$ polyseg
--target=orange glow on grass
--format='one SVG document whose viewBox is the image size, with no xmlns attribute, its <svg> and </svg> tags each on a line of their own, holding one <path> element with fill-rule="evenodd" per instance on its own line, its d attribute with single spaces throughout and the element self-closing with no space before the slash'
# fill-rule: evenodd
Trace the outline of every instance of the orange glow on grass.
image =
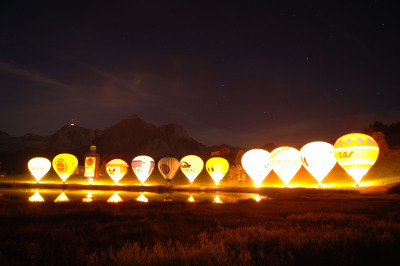
<svg viewBox="0 0 400 266">
<path fill-rule="evenodd" d="M 188 200 L 188 202 L 195 202 L 195 200 L 191 194 Z"/>
<path fill-rule="evenodd" d="M 220 199 L 218 195 L 217 194 L 214 198 L 213 202 L 218 204 L 222 204 L 223 203 Z"/>
</svg>

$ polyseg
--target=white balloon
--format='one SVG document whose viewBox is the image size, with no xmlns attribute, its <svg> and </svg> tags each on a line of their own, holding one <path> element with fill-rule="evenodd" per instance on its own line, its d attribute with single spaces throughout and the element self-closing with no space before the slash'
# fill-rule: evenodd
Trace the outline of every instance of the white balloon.
<svg viewBox="0 0 400 266">
<path fill-rule="evenodd" d="M 195 178 L 199 175 L 202 170 L 204 166 L 204 164 L 203 160 L 199 157 L 195 155 L 190 155 L 183 157 L 180 162 L 180 168 L 184 174 L 189 180 L 191 184 L 192 184 Z"/>
<path fill-rule="evenodd" d="M 180 167 L 180 163 L 177 158 L 171 157 L 165 157 L 161 159 L 160 159 L 158 163 L 158 168 L 160 172 L 167 181 L 169 185 L 169 183 L 173 178 Z"/>
<path fill-rule="evenodd" d="M 297 149 L 290 147 L 279 147 L 271 152 L 271 164 L 272 168 L 285 184 L 287 186 L 288 184 L 302 166 L 301 158 L 300 153 Z"/>
<path fill-rule="evenodd" d="M 270 154 L 268 151 L 261 149 L 253 149 L 246 152 L 242 157 L 241 163 L 243 167 L 246 172 L 252 179 L 255 183 L 257 187 L 260 187 L 262 182 L 270 172 L 272 169 L 270 163 Z"/>
<path fill-rule="evenodd" d="M 303 165 L 313 177 L 317 180 L 320 185 L 323 180 L 328 174 L 332 169 L 336 163 L 336 160 L 333 151 L 333 145 L 326 142 L 316 141 L 318 142 L 312 142 L 307 144 L 302 147 L 300 151 L 302 163 Z"/>
<path fill-rule="evenodd" d="M 132 168 L 135 174 L 142 184 L 142 186 L 152 172 L 155 166 L 155 162 L 152 158 L 148 156 L 142 155 L 143 156 L 138 156 L 133 159 L 131 163 Z"/>
</svg>

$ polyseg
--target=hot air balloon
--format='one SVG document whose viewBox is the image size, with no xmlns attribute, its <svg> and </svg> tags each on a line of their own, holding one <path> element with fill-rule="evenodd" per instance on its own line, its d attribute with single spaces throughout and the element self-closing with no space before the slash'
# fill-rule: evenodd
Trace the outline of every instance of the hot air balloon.
<svg viewBox="0 0 400 266">
<path fill-rule="evenodd" d="M 136 200 L 140 202 L 148 202 L 148 200 L 146 196 L 145 197 L 144 193 L 141 193 L 139 197 L 138 196 Z"/>
<path fill-rule="evenodd" d="M 58 155 L 54 157 L 52 164 L 54 169 L 62 180 L 64 184 L 67 179 L 68 179 L 73 172 L 74 172 L 78 165 L 78 160 L 75 156 L 71 154 L 64 153 Z"/>
<path fill-rule="evenodd" d="M 161 159 L 160 159 L 158 163 L 158 168 L 160 172 L 166 180 L 168 183 L 169 186 L 170 182 L 173 178 L 180 167 L 180 163 L 178 160 L 178 159 L 171 157 L 165 157 Z"/>
<path fill-rule="evenodd" d="M 221 157 L 214 157 L 209 159 L 206 163 L 206 169 L 209 174 L 215 182 L 218 187 L 219 182 L 223 179 L 223 178 L 228 171 L 229 169 L 229 164 L 227 160 Z"/>
<path fill-rule="evenodd" d="M 32 202 L 44 202 L 44 200 L 42 196 L 40 195 L 38 189 L 30 198 L 29 196 L 29 201 Z"/>
<path fill-rule="evenodd" d="M 204 164 L 203 160 L 199 157 L 195 155 L 189 155 L 184 157 L 183 157 L 180 162 L 180 168 L 184 174 L 189 180 L 191 184 L 191 186 L 195 178 L 199 175 L 202 170 L 204 166 Z"/>
<path fill-rule="evenodd" d="M 155 166 L 155 162 L 152 158 L 148 156 L 142 155 L 143 156 L 138 156 L 133 159 L 131 165 L 133 170 L 135 174 L 142 184 L 142 186 L 152 172 Z"/>
<path fill-rule="evenodd" d="M 120 159 L 113 159 L 106 164 L 106 172 L 115 183 L 116 186 L 120 180 L 124 177 L 127 172 L 128 166 L 129 168 L 128 164 L 124 161 Z"/>
<path fill-rule="evenodd" d="M 246 172 L 252 179 L 255 183 L 257 187 L 260 187 L 262 182 L 272 169 L 270 165 L 270 154 L 268 151 L 261 149 L 253 149 L 248 151 L 243 155 L 241 160 L 243 168 Z"/>
<path fill-rule="evenodd" d="M 64 191 L 53 201 L 56 202 L 69 202 L 69 199 L 64 192 Z"/>
<path fill-rule="evenodd" d="M 300 153 L 297 149 L 290 147 L 279 147 L 271 152 L 271 164 L 272 168 L 285 184 L 286 187 L 291 180 L 301 167 L 302 163 L 301 162 L 301 158 Z"/>
<path fill-rule="evenodd" d="M 37 181 L 38 184 L 40 180 L 45 174 L 47 174 L 51 167 L 51 163 L 48 159 L 40 157 L 35 157 L 37 158 L 32 158 L 28 163 L 28 168 L 31 173 L 35 178 Z"/>
<path fill-rule="evenodd" d="M 363 177 L 369 170 L 373 166 L 377 159 L 379 154 L 379 147 L 376 141 L 371 137 L 367 135 L 358 133 L 351 133 L 341 137 L 336 141 L 333 149 L 335 157 L 338 163 L 349 175 L 353 177 L 358 186 L 360 182 Z"/>
<path fill-rule="evenodd" d="M 113 192 L 115 193 L 107 200 L 107 203 L 116 203 L 123 202 L 123 199 L 119 196 L 117 192 Z"/>
<path fill-rule="evenodd" d="M 315 141 L 317 142 L 312 142 L 307 144 L 302 147 L 300 151 L 302 164 L 314 178 L 318 181 L 319 185 L 321 185 L 322 181 L 328 174 L 332 169 L 336 163 L 335 157 L 333 153 L 333 145 L 329 144 L 330 143 L 319 141 Z"/>
</svg>

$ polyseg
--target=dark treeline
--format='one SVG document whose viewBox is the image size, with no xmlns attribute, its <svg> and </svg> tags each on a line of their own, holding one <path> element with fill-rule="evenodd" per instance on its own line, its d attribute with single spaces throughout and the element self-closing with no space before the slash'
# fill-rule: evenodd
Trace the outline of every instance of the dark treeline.
<svg viewBox="0 0 400 266">
<path fill-rule="evenodd" d="M 370 125 L 368 130 L 366 130 L 367 133 L 376 132 L 382 132 L 385 136 L 388 144 L 390 148 L 400 145 L 400 121 L 389 125 L 386 125 L 379 121 L 376 121 L 371 124 Z"/>
</svg>

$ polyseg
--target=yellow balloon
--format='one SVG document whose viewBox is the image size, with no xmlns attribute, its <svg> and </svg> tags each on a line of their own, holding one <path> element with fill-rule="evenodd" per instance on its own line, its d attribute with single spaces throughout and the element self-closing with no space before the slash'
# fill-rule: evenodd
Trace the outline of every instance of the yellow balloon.
<svg viewBox="0 0 400 266">
<path fill-rule="evenodd" d="M 127 172 L 128 167 L 129 167 L 127 163 L 124 161 L 120 159 L 113 159 L 106 164 L 106 172 L 115 183 L 116 184 L 124 177 Z"/>
<path fill-rule="evenodd" d="M 285 184 L 287 186 L 291 180 L 299 170 L 302 165 L 300 153 L 297 149 L 290 147 L 279 147 L 271 152 L 271 164 L 272 168 Z"/>
<path fill-rule="evenodd" d="M 229 164 L 227 160 L 221 157 L 214 157 L 209 159 L 206 163 L 206 169 L 209 174 L 215 182 L 218 187 L 219 182 L 221 181 L 228 171 L 229 169 Z"/>
<path fill-rule="evenodd" d="M 340 166 L 359 184 L 362 178 L 369 170 L 373 166 L 377 159 L 379 154 L 379 147 L 375 140 L 371 137 L 367 135 L 359 133 L 353 133 L 342 136 L 335 142 L 334 149 L 334 154 L 337 161 Z"/>
<path fill-rule="evenodd" d="M 200 173 L 202 170 L 204 166 L 204 164 L 203 160 L 199 157 L 195 155 L 189 155 L 184 157 L 183 157 L 180 162 L 180 169 L 189 180 L 191 184 L 192 184 L 195 179 Z"/>
<path fill-rule="evenodd" d="M 335 157 L 333 153 L 333 145 L 329 144 L 330 143 L 319 141 L 315 141 L 317 142 L 312 142 L 307 144 L 302 147 L 300 151 L 302 163 L 303 165 L 313 177 L 317 180 L 320 185 L 323 180 L 328 174 L 332 169 L 336 163 Z"/>
<path fill-rule="evenodd" d="M 268 151 L 261 149 L 253 149 L 246 152 L 242 157 L 241 161 L 243 168 L 246 172 L 252 179 L 255 183 L 257 187 L 260 187 L 262 182 L 272 169 L 270 165 L 270 154 Z"/>
<path fill-rule="evenodd" d="M 37 181 L 38 183 L 42 177 L 46 174 L 47 174 L 51 167 L 51 163 L 48 159 L 40 157 L 35 157 L 37 158 L 32 158 L 28 163 L 28 168 L 31 173 L 35 178 Z"/>
<path fill-rule="evenodd" d="M 62 154 L 58 154 L 58 155 L 54 157 L 52 164 L 55 171 L 57 173 L 64 183 L 76 169 L 78 165 L 78 160 L 75 156 L 71 154 L 64 153 Z"/>
</svg>

